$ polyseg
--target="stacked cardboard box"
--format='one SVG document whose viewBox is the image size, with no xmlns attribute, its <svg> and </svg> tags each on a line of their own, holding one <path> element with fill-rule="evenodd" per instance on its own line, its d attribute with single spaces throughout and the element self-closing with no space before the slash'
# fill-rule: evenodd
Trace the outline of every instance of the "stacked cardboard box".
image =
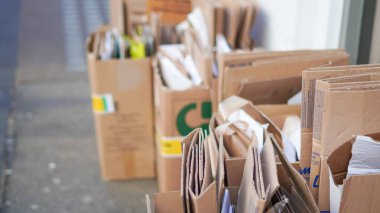
<svg viewBox="0 0 380 213">
<path fill-rule="evenodd" d="M 323 67 L 315 68 L 311 68 L 304 71 L 302 75 L 302 96 L 303 96 L 301 121 L 302 129 L 301 137 L 302 143 L 302 151 L 303 157 L 301 157 L 301 167 L 310 172 L 312 149 L 313 122 L 314 118 L 314 110 L 315 90 L 316 80 L 323 78 L 345 76 L 370 73 L 378 71 L 378 65 L 358 65 L 349 67 L 345 66 Z M 315 179 L 310 180 L 314 185 Z M 310 176 L 305 176 L 308 181 Z"/>
<path fill-rule="evenodd" d="M 312 82 L 314 78 L 315 92 L 306 97 L 305 103 L 311 103 L 310 99 L 314 100 L 313 124 L 311 162 L 311 172 L 309 185 L 317 202 L 321 211 L 330 211 L 329 186 L 329 173 L 327 163 L 327 159 L 335 149 L 351 138 L 353 134 L 368 134 L 380 131 L 380 114 L 378 111 L 378 99 L 380 94 L 378 85 L 379 79 L 379 65 L 361 66 L 349 66 L 311 69 L 304 71 L 305 81 Z"/>
<path fill-rule="evenodd" d="M 160 64 L 156 62 L 154 74 L 154 90 L 155 94 L 154 99 L 155 107 L 156 129 L 157 165 L 157 172 L 159 187 L 160 191 L 169 191 L 178 190 L 180 186 L 180 173 L 179 173 L 181 161 L 181 140 L 194 129 L 200 127 L 204 129 L 208 129 L 208 123 L 211 117 L 210 89 L 205 80 L 203 80 L 204 83 L 198 86 L 194 86 L 185 90 L 175 90 L 170 88 L 166 83 L 162 75 Z"/>
</svg>

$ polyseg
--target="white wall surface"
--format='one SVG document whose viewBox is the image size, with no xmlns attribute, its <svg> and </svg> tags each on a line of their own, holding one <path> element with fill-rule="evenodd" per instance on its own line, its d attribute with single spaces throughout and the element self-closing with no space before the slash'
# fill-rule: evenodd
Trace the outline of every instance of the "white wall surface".
<svg viewBox="0 0 380 213">
<path fill-rule="evenodd" d="M 373 63 L 380 63 L 380 1 L 377 2 L 375 18 L 373 29 L 372 42 L 371 44 L 370 61 L 368 62 Z"/>
<path fill-rule="evenodd" d="M 257 46 L 270 50 L 282 50 L 305 49 L 325 49 L 338 48 L 341 33 L 343 12 L 344 0 L 258 0 L 260 10 L 253 34 L 257 42 Z"/>
</svg>

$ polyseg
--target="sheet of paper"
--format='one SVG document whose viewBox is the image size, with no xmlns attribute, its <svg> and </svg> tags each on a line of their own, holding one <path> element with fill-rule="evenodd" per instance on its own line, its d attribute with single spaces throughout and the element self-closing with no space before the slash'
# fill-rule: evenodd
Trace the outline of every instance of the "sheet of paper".
<svg viewBox="0 0 380 213">
<path fill-rule="evenodd" d="M 216 37 L 216 50 L 218 54 L 229 53 L 232 51 L 232 50 L 226 39 L 222 34 L 218 34 Z"/>
<path fill-rule="evenodd" d="M 235 213 L 236 211 L 236 206 L 234 205 L 230 205 L 229 212 L 230 213 Z"/>
<path fill-rule="evenodd" d="M 197 69 L 193 59 L 191 56 L 192 55 L 187 55 L 184 59 L 183 64 L 186 68 L 191 77 L 193 84 L 197 86 L 202 84 L 202 79 L 200 75 L 199 70 Z"/>
<path fill-rule="evenodd" d="M 168 87 L 173 90 L 185 90 L 191 88 L 193 85 L 192 81 L 185 76 L 185 75 L 180 72 L 172 61 L 165 57 L 160 57 L 160 60 L 162 75 Z"/>
<path fill-rule="evenodd" d="M 284 124 L 282 131 L 290 141 L 295 149 L 296 149 L 297 159 L 300 159 L 301 151 L 301 122 L 300 117 L 295 115 L 291 115 L 286 118 Z"/>
<path fill-rule="evenodd" d="M 368 136 L 364 136 L 358 135 L 356 138 L 355 142 L 352 147 L 352 156 L 348 166 L 348 171 L 347 178 L 352 175 L 373 174 L 380 174 L 380 141 L 377 141 Z"/>
<path fill-rule="evenodd" d="M 200 43 L 201 44 L 203 49 L 209 49 L 209 29 L 208 29 L 206 21 L 202 12 L 200 8 L 199 7 L 195 7 L 192 12 L 188 14 L 187 18 L 195 30 Z"/>
<path fill-rule="evenodd" d="M 289 105 L 300 105 L 302 102 L 302 91 L 299 92 L 289 99 L 287 103 Z"/>
<path fill-rule="evenodd" d="M 108 60 L 112 58 L 113 50 L 114 52 L 115 42 L 112 36 L 112 32 L 111 31 L 107 31 L 105 34 L 104 38 L 101 40 L 103 41 L 100 46 L 100 52 L 99 52 L 101 60 Z"/>
<path fill-rule="evenodd" d="M 185 51 L 185 46 L 182 44 L 165 44 L 167 45 L 162 45 L 158 48 L 160 48 L 160 51 L 162 51 L 166 54 L 171 58 L 175 60 L 177 60 L 183 64 L 184 58 L 183 52 Z"/>
<path fill-rule="evenodd" d="M 286 157 L 289 162 L 297 162 L 297 153 L 296 149 L 291 141 L 288 137 L 287 135 L 283 134 L 282 133 L 283 150 L 284 153 Z"/>
</svg>

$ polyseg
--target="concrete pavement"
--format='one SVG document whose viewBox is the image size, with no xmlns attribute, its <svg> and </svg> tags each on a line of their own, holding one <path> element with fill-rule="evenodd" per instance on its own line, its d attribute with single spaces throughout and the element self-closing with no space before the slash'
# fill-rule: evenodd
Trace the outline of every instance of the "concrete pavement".
<svg viewBox="0 0 380 213">
<path fill-rule="evenodd" d="M 107 183 L 101 180 L 100 176 L 89 94 L 87 74 L 83 67 L 84 62 L 84 37 L 99 24 L 107 20 L 106 0 L 35 0 L 31 1 L 21 0 L 20 11 L 21 16 L 19 28 L 18 53 L 18 66 L 16 72 L 15 94 L 13 98 L 15 105 L 14 119 L 16 124 L 15 130 L 16 134 L 14 158 L 3 201 L 5 212 L 14 213 L 27 212 L 52 213 L 82 213 L 89 212 L 94 213 L 145 212 L 145 193 L 151 193 L 157 191 L 155 180 L 145 180 Z M 73 42 L 82 49 L 70 46 L 69 42 Z M 73 21 L 76 26 L 67 25 Z M 76 32 L 66 32 L 69 28 Z"/>
</svg>

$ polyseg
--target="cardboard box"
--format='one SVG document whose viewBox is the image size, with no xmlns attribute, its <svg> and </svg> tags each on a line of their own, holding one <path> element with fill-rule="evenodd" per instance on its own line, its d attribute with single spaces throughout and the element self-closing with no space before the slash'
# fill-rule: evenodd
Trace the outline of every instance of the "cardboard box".
<svg viewBox="0 0 380 213">
<path fill-rule="evenodd" d="M 330 193 L 330 208 L 332 213 L 339 212 L 377 212 L 380 208 L 380 195 L 379 191 L 380 185 L 380 174 L 356 175 L 347 178 L 347 171 L 350 159 L 351 159 L 351 152 L 352 146 L 355 141 L 355 137 L 349 141 L 344 143 L 331 153 L 327 160 L 331 175 Z M 380 140 L 380 133 L 373 133 L 375 134 L 367 135 L 376 140 Z"/>
<path fill-rule="evenodd" d="M 318 203 L 320 211 L 328 211 L 330 207 L 329 202 L 329 179 L 327 163 L 328 156 L 337 148 L 352 137 L 352 134 L 367 134 L 380 131 L 380 114 L 378 108 L 380 101 L 380 92 L 379 75 L 367 75 L 367 78 L 358 77 L 354 76 L 325 79 L 316 81 L 315 103 L 314 108 L 313 137 L 310 184 L 311 190 Z"/>
<path fill-rule="evenodd" d="M 120 60 L 115 59 L 104 61 L 97 60 L 92 46 L 95 34 L 92 34 L 88 40 L 87 50 L 89 77 L 93 102 L 95 126 L 101 170 L 102 176 L 104 180 L 115 180 L 154 177 L 154 165 L 153 120 L 152 73 L 151 62 L 150 58 L 135 60 L 126 59 Z"/>
<path fill-rule="evenodd" d="M 156 129 L 156 159 L 157 171 L 158 187 L 160 192 L 176 191 L 180 189 L 180 181 L 181 175 L 179 171 L 181 168 L 181 142 L 184 137 L 165 137 L 161 135 L 157 127 Z"/>
<path fill-rule="evenodd" d="M 179 190 L 180 177 L 180 173 L 181 153 L 181 139 L 194 129 L 200 127 L 207 130 L 211 114 L 210 90 L 207 85 L 203 85 L 195 87 L 182 91 L 177 91 L 171 90 L 166 86 L 161 78 L 158 65 L 156 65 L 154 80 L 155 103 L 156 135 L 156 143 L 158 148 L 157 159 L 158 168 L 157 169 L 159 188 L 160 192 L 168 191 Z"/>
<path fill-rule="evenodd" d="M 190 89 L 182 91 L 176 91 L 168 89 L 164 84 L 158 72 L 155 72 L 155 79 L 154 83 L 155 89 L 155 106 L 156 118 L 159 128 L 159 129 L 163 136 L 184 136 L 191 132 L 194 128 L 201 127 L 204 129 L 208 129 L 208 123 L 211 117 L 211 112 L 210 91 L 208 86 L 204 85 L 190 88 Z"/>
<path fill-rule="evenodd" d="M 273 52 L 266 52 L 254 53 L 252 52 L 224 54 L 218 57 L 219 67 L 219 94 L 218 102 L 232 95 L 237 95 L 251 101 L 256 105 L 265 104 L 279 104 L 286 103 L 288 99 L 301 90 L 302 84 L 301 78 L 302 72 L 307 68 L 319 66 L 327 64 L 339 64 L 348 62 L 348 54 L 341 50 L 327 50 L 323 51 L 295 51 Z"/>
<path fill-rule="evenodd" d="M 310 169 L 311 161 L 312 145 L 313 125 L 314 111 L 315 89 L 316 80 L 323 78 L 345 76 L 370 73 L 379 73 L 379 65 L 357 65 L 355 66 L 334 66 L 328 67 L 324 66 L 315 68 L 311 68 L 304 71 L 302 75 L 302 93 L 303 99 L 302 103 L 301 126 L 301 148 L 302 152 L 301 161 L 301 166 L 307 180 L 309 180 Z"/>
</svg>

